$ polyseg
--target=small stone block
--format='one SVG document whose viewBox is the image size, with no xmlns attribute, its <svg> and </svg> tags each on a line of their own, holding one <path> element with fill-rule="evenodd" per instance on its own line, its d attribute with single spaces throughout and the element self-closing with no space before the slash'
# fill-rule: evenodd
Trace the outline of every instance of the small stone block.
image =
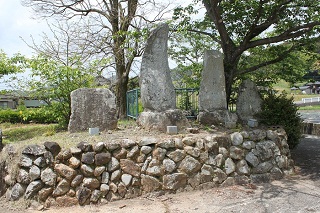
<svg viewBox="0 0 320 213">
<path fill-rule="evenodd" d="M 89 128 L 89 134 L 92 135 L 99 135 L 99 128 Z"/>
<path fill-rule="evenodd" d="M 229 129 L 233 129 L 237 127 L 237 123 L 236 122 L 228 121 L 230 122 L 225 122 L 225 127 Z"/>
<path fill-rule="evenodd" d="M 255 119 L 249 119 L 248 122 L 248 126 L 252 128 L 257 127 L 258 127 L 258 121 Z"/>
<path fill-rule="evenodd" d="M 178 132 L 177 126 L 167 126 L 167 134 L 177 134 Z"/>
</svg>

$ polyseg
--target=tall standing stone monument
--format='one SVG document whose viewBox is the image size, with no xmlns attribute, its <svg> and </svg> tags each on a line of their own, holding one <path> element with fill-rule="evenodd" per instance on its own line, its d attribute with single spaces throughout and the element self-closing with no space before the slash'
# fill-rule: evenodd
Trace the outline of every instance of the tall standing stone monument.
<svg viewBox="0 0 320 213">
<path fill-rule="evenodd" d="M 94 89 L 90 88 L 82 88 L 76 90 L 71 93 L 71 114 L 68 129 L 69 132 L 87 131 L 90 128 L 99 128 L 100 131 L 115 129 L 117 126 L 117 122 L 116 105 L 115 96 L 110 90 L 102 88 L 98 88 Z"/>
<path fill-rule="evenodd" d="M 202 73 L 202 78 L 200 86 L 199 97 L 199 112 L 198 119 L 200 123 L 208 125 L 212 124 L 217 125 L 223 124 L 224 125 L 228 125 L 231 123 L 235 123 L 237 119 L 236 115 L 229 112 L 227 108 L 226 92 L 225 85 L 225 79 L 223 61 L 223 55 L 219 51 L 213 50 L 206 50 L 204 56 L 204 69 Z"/>
<path fill-rule="evenodd" d="M 175 96 L 175 90 L 171 78 L 168 60 L 167 48 L 169 28 L 167 24 L 160 24 L 151 34 L 148 39 L 142 60 L 140 76 L 141 98 L 144 110 L 140 115 L 137 121 L 139 125 L 140 125 L 147 129 L 154 129 L 162 131 L 166 131 L 166 126 L 178 126 L 178 130 L 188 125 L 188 122 L 181 110 L 176 109 Z"/>
</svg>

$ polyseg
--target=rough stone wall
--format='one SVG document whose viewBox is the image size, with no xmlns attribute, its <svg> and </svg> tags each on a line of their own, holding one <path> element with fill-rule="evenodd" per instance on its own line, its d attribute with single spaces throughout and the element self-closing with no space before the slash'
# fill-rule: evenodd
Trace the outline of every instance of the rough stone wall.
<svg viewBox="0 0 320 213">
<path fill-rule="evenodd" d="M 235 132 L 230 135 L 214 134 L 191 134 L 184 137 L 180 136 L 171 136 L 159 139 L 151 137 L 146 137 L 137 142 L 126 138 L 107 142 L 101 142 L 91 145 L 85 142 L 78 143 L 77 147 L 62 150 L 56 142 L 46 142 L 42 145 L 29 145 L 22 152 L 22 156 L 20 160 L 20 167 L 17 177 L 6 177 L 5 180 L 10 180 L 11 186 L 7 191 L 7 198 L 14 201 L 20 198 L 29 199 L 37 199 L 47 207 L 51 205 L 67 206 L 71 205 L 96 203 L 105 200 L 111 201 L 126 198 L 136 197 L 146 193 L 157 191 L 165 192 L 182 191 L 231 185 L 263 182 L 281 178 L 293 168 L 293 162 L 290 157 L 290 153 L 285 132 L 280 130 L 258 130 Z"/>
</svg>

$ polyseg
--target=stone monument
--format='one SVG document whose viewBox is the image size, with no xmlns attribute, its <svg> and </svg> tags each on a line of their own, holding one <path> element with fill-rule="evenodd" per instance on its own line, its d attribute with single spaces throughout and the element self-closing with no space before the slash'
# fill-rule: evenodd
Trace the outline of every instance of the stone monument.
<svg viewBox="0 0 320 213">
<path fill-rule="evenodd" d="M 202 74 L 202 79 L 200 84 L 199 99 L 199 112 L 198 119 L 200 123 L 207 125 L 224 125 L 228 127 L 236 124 L 237 118 L 235 114 L 229 112 L 227 108 L 226 92 L 225 85 L 225 79 L 223 61 L 223 55 L 219 51 L 213 50 L 206 50 L 204 56 L 204 68 Z"/>
<path fill-rule="evenodd" d="M 116 129 L 117 125 L 116 105 L 115 96 L 110 90 L 102 88 L 98 88 L 94 89 L 90 88 L 83 88 L 75 90 L 71 94 L 71 114 L 68 129 L 69 132 L 88 131 L 89 128 L 99 128 L 100 131 Z"/>
<path fill-rule="evenodd" d="M 255 83 L 249 79 L 243 81 L 239 88 L 239 94 L 236 105 L 237 107 L 237 114 L 239 118 L 243 123 L 247 123 L 249 119 L 254 119 L 256 114 L 260 112 L 261 112 L 261 108 L 262 100 L 258 91 L 258 89 Z"/>
<path fill-rule="evenodd" d="M 168 62 L 167 47 L 169 28 L 167 24 L 161 24 L 152 32 L 147 41 L 146 47 L 142 59 L 140 77 L 141 99 L 144 108 L 144 112 L 141 113 L 137 121 L 137 124 L 147 129 L 154 129 L 162 131 L 166 131 L 166 126 L 178 126 L 178 131 L 185 127 L 189 126 L 188 122 L 181 110 L 176 109 L 175 90 L 171 78 Z"/>
</svg>

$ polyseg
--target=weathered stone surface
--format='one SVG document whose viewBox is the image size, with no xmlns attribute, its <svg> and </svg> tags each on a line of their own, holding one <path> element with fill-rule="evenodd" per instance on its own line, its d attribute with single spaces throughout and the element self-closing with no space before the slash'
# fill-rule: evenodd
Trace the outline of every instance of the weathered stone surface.
<svg viewBox="0 0 320 213">
<path fill-rule="evenodd" d="M 98 190 L 94 190 L 92 193 L 91 198 L 90 196 L 90 201 L 93 203 L 97 203 L 101 195 L 101 192 Z"/>
<path fill-rule="evenodd" d="M 223 165 L 224 165 L 225 161 L 225 157 L 221 154 L 219 154 L 214 158 L 213 165 L 219 168 Z"/>
<path fill-rule="evenodd" d="M 245 159 L 250 165 L 254 167 L 258 166 L 258 165 L 260 162 L 258 158 L 253 152 L 249 152 L 246 156 Z"/>
<path fill-rule="evenodd" d="M 23 184 L 29 184 L 31 182 L 30 179 L 28 172 L 24 169 L 19 169 L 17 177 L 17 182 Z"/>
<path fill-rule="evenodd" d="M 94 175 L 94 170 L 91 166 L 84 164 L 82 164 L 80 168 L 80 170 L 84 176 L 89 177 Z"/>
<path fill-rule="evenodd" d="M 244 141 L 242 145 L 242 147 L 248 150 L 254 149 L 255 147 L 255 143 L 252 141 Z"/>
<path fill-rule="evenodd" d="M 125 186 L 129 186 L 131 183 L 133 177 L 132 176 L 132 175 L 127 174 L 123 174 L 121 177 L 121 181 L 123 182 Z"/>
<path fill-rule="evenodd" d="M 254 174 L 250 175 L 250 180 L 251 178 L 252 183 L 263 183 L 270 182 L 271 179 L 270 174 L 266 173 L 268 174 Z"/>
<path fill-rule="evenodd" d="M 47 168 L 41 172 L 41 181 L 45 183 L 45 184 L 50 186 L 54 186 L 56 182 L 57 176 L 51 168 Z"/>
<path fill-rule="evenodd" d="M 45 148 L 49 151 L 55 156 L 61 151 L 61 148 L 59 144 L 55 142 L 45 142 L 44 144 Z"/>
<path fill-rule="evenodd" d="M 126 185 L 125 187 L 124 183 L 120 182 L 118 186 L 118 192 L 120 196 L 120 197 L 124 198 L 127 192 Z"/>
<path fill-rule="evenodd" d="M 79 186 L 82 182 L 84 177 L 82 177 L 84 176 L 80 174 L 78 175 L 73 179 L 71 183 L 71 187 L 77 188 L 75 187 Z"/>
<path fill-rule="evenodd" d="M 94 171 L 94 176 L 97 177 L 101 175 L 106 169 L 106 167 L 104 166 L 99 166 L 95 168 Z"/>
<path fill-rule="evenodd" d="M 231 141 L 230 137 L 229 137 L 226 135 L 215 135 L 214 138 L 214 140 L 216 140 L 218 144 L 219 148 L 219 149 L 223 147 L 227 149 L 229 149 L 231 145 Z"/>
<path fill-rule="evenodd" d="M 200 150 L 197 148 L 189 146 L 187 146 L 183 149 L 185 150 L 187 154 L 191 155 L 191 156 L 196 158 L 200 156 Z"/>
<path fill-rule="evenodd" d="M 46 151 L 45 147 L 42 145 L 29 145 L 23 149 L 22 154 L 28 154 L 32 155 L 37 156 L 43 155 Z"/>
<path fill-rule="evenodd" d="M 234 179 L 236 184 L 239 185 L 245 185 L 249 184 L 251 180 L 250 179 L 250 178 L 244 175 L 240 175 L 242 176 L 235 176 Z"/>
<path fill-rule="evenodd" d="M 57 205 L 60 207 L 69 207 L 74 206 L 79 204 L 78 200 L 76 199 L 78 198 L 66 196 L 60 196 L 62 197 L 57 197 L 56 200 Z"/>
<path fill-rule="evenodd" d="M 206 50 L 204 56 L 204 68 L 202 72 L 202 79 L 200 84 L 199 99 L 199 112 L 212 112 L 218 110 L 227 109 L 226 93 L 225 86 L 225 79 L 223 61 L 223 55 L 219 51 L 211 50 Z"/>
<path fill-rule="evenodd" d="M 237 114 L 240 119 L 244 122 L 246 122 L 250 119 L 254 118 L 255 114 L 260 113 L 261 109 L 262 100 L 257 87 L 254 82 L 249 79 L 245 79 L 242 83 L 239 88 L 239 97 L 238 95 L 236 106 L 237 104 Z"/>
<path fill-rule="evenodd" d="M 120 162 L 120 166 L 122 170 L 126 173 L 136 177 L 139 177 L 141 172 L 141 168 L 136 164 L 133 161 L 125 159 L 121 159 Z"/>
<path fill-rule="evenodd" d="M 187 119 L 181 110 L 177 109 L 170 109 L 162 112 L 150 111 L 145 111 L 140 114 L 137 121 L 137 124 L 148 130 L 155 130 L 163 132 L 167 132 L 167 126 L 177 126 L 178 130 L 179 131 L 185 129 L 185 128 L 190 126 L 190 125 Z"/>
<path fill-rule="evenodd" d="M 101 183 L 108 184 L 110 176 L 108 172 L 103 172 L 102 174 Z"/>
<path fill-rule="evenodd" d="M 116 103 L 114 94 L 110 90 L 102 88 L 97 88 L 93 89 L 87 88 L 81 88 L 71 92 L 71 114 L 68 129 L 71 132 L 85 131 L 93 127 L 98 127 L 100 131 L 116 129 L 117 125 Z"/>
<path fill-rule="evenodd" d="M 185 137 L 182 139 L 182 143 L 188 146 L 193 146 L 196 142 L 197 141 L 196 138 L 192 137 Z"/>
<path fill-rule="evenodd" d="M 44 157 L 40 156 L 41 157 L 36 158 L 33 163 L 37 166 L 41 168 L 45 167 L 47 165 L 46 161 Z"/>
<path fill-rule="evenodd" d="M 112 157 L 110 162 L 109 162 L 107 167 L 108 171 L 112 172 L 120 168 L 120 164 L 118 160 L 114 157 Z"/>
<path fill-rule="evenodd" d="M 257 154 L 256 154 L 262 161 L 266 161 L 271 159 L 273 156 L 273 150 L 275 147 L 276 146 L 274 142 L 272 141 L 264 141 L 256 144 L 256 148 L 255 149 Z"/>
<path fill-rule="evenodd" d="M 70 184 L 66 179 L 62 179 L 58 184 L 54 190 L 52 194 L 55 197 L 61 196 L 67 193 L 70 189 Z"/>
<path fill-rule="evenodd" d="M 152 147 L 148 146 L 142 146 L 141 149 L 141 153 L 146 154 L 146 155 L 150 153 L 152 151 Z"/>
<path fill-rule="evenodd" d="M 70 151 L 72 154 L 73 155 L 80 155 L 82 151 L 80 148 L 76 147 L 72 147 L 71 146 Z M 81 144 L 80 142 L 80 145 L 84 143 L 83 141 Z M 78 145 L 79 147 L 79 144 Z"/>
<path fill-rule="evenodd" d="M 70 180 L 75 177 L 76 173 L 76 171 L 68 166 L 67 166 L 63 164 L 56 164 L 54 169 L 55 169 L 56 172 L 61 176 L 67 179 L 68 180 Z"/>
<path fill-rule="evenodd" d="M 288 167 L 288 158 L 285 156 L 276 156 L 275 161 L 276 159 L 277 166 L 281 169 L 287 169 Z"/>
<path fill-rule="evenodd" d="M 270 171 L 270 176 L 271 174 L 272 179 L 278 180 L 283 178 L 284 176 L 284 171 L 283 173 L 281 169 L 277 167 L 273 167 Z"/>
<path fill-rule="evenodd" d="M 50 165 L 53 164 L 54 160 L 54 157 L 52 153 L 48 151 L 46 151 L 43 156 L 45 160 L 46 164 Z"/>
<path fill-rule="evenodd" d="M 43 202 L 51 195 L 54 189 L 52 188 L 54 187 L 50 187 L 48 188 L 42 188 L 38 193 L 39 200 Z"/>
<path fill-rule="evenodd" d="M 86 152 L 88 153 L 83 153 L 81 158 L 81 162 L 87 164 L 94 164 L 95 162 L 95 152 Z"/>
<path fill-rule="evenodd" d="M 270 162 L 263 162 L 261 163 L 256 167 L 252 169 L 252 173 L 257 174 L 263 174 L 268 172 L 273 168 L 273 164 Z"/>
<path fill-rule="evenodd" d="M 180 188 L 185 187 L 187 183 L 187 180 L 188 176 L 186 174 L 182 173 L 173 173 L 175 174 L 165 175 L 163 177 L 163 188 L 165 189 L 172 190 L 176 190 Z"/>
<path fill-rule="evenodd" d="M 139 146 L 146 146 L 156 144 L 158 140 L 156 138 L 150 137 L 143 137 L 139 142 Z"/>
<path fill-rule="evenodd" d="M 31 167 L 32 165 L 33 160 L 29 156 L 25 155 L 22 154 L 20 160 L 19 164 L 21 165 L 19 166 L 26 167 Z"/>
<path fill-rule="evenodd" d="M 236 170 L 236 166 L 232 159 L 231 158 L 227 158 L 225 162 L 225 171 L 227 175 L 231 174 L 232 173 Z"/>
<path fill-rule="evenodd" d="M 159 177 L 163 175 L 164 174 L 164 170 L 159 166 L 150 166 L 150 164 L 146 171 L 147 176 L 148 175 L 155 176 L 159 176 Z"/>
<path fill-rule="evenodd" d="M 65 161 L 71 158 L 72 157 L 72 153 L 71 153 L 70 149 L 64 149 L 60 151 L 56 157 L 56 159 L 60 160 Z"/>
<path fill-rule="evenodd" d="M 263 130 L 255 129 L 257 130 L 250 131 L 249 134 L 249 139 L 252 140 L 256 142 L 264 140 L 266 137 L 266 132 Z"/>
<path fill-rule="evenodd" d="M 125 159 L 127 155 L 127 150 L 124 148 L 122 148 L 113 152 L 113 156 L 118 159 Z"/>
<path fill-rule="evenodd" d="M 159 147 L 166 149 L 175 148 L 175 141 L 172 139 L 166 139 L 161 141 L 156 145 Z"/>
<path fill-rule="evenodd" d="M 77 149 L 78 148 L 83 152 L 92 152 L 93 150 L 93 146 L 90 144 L 86 142 L 81 142 L 77 145 Z"/>
<path fill-rule="evenodd" d="M 181 161 L 185 158 L 186 154 L 184 150 L 177 150 L 170 152 L 166 155 L 175 162 L 176 162 L 176 163 Z"/>
<path fill-rule="evenodd" d="M 227 158 L 229 156 L 229 152 L 226 148 L 222 147 L 219 147 L 219 154 L 222 154 L 224 158 Z"/>
<path fill-rule="evenodd" d="M 165 172 L 170 173 L 172 173 L 176 168 L 177 167 L 175 162 L 172 160 L 167 158 L 163 160 L 163 164 Z"/>
<path fill-rule="evenodd" d="M 121 171 L 119 170 L 115 170 L 117 171 L 112 172 L 110 179 L 112 182 L 118 182 L 116 181 L 120 180 L 121 175 Z"/>
<path fill-rule="evenodd" d="M 77 194 L 77 198 L 79 202 L 80 205 L 84 205 L 86 203 L 87 199 L 89 199 L 91 195 L 91 190 L 86 187 L 82 187 L 78 189 Z"/>
<path fill-rule="evenodd" d="M 250 172 L 250 168 L 247 163 L 246 160 L 240 160 L 236 165 L 237 170 L 236 170 L 238 174 L 243 175 L 248 175 Z"/>
<path fill-rule="evenodd" d="M 102 152 L 104 153 L 99 153 L 95 155 L 95 163 L 97 166 L 101 166 L 106 164 L 110 161 L 112 156 L 111 155 L 109 152 Z"/>
<path fill-rule="evenodd" d="M 235 146 L 231 146 L 230 149 L 230 157 L 233 159 L 238 160 L 243 158 L 244 157 L 244 153 L 243 149 L 239 148 Z"/>
<path fill-rule="evenodd" d="M 136 157 L 139 153 L 140 151 L 138 146 L 134 146 L 127 154 L 127 158 L 132 159 Z"/>
<path fill-rule="evenodd" d="M 120 146 L 127 149 L 132 147 L 136 145 L 136 142 L 130 139 L 123 139 L 124 140 L 121 140 L 120 144 L 122 145 Z"/>
<path fill-rule="evenodd" d="M 33 196 L 39 191 L 42 189 L 43 185 L 44 185 L 42 181 L 38 180 L 32 182 L 27 186 L 24 196 L 25 199 L 29 199 Z"/>
<path fill-rule="evenodd" d="M 93 145 L 93 151 L 95 152 L 99 152 L 103 151 L 103 150 L 105 147 L 105 143 L 103 142 L 99 142 Z"/>
<path fill-rule="evenodd" d="M 223 187 L 225 187 L 235 185 L 235 181 L 234 177 L 227 177 L 227 179 L 220 185 Z"/>
<path fill-rule="evenodd" d="M 104 145 L 105 143 L 105 148 L 110 151 L 116 150 L 120 148 L 121 148 L 120 142 L 119 141 L 113 140 L 114 141 L 105 142 Z"/>
<path fill-rule="evenodd" d="M 100 183 L 98 179 L 94 178 L 84 178 L 83 181 L 83 186 L 88 188 L 91 189 L 96 189 L 100 187 Z"/>
<path fill-rule="evenodd" d="M 161 184 L 158 179 L 155 178 L 151 176 L 142 174 L 141 177 L 141 182 L 143 190 L 143 191 L 148 192 L 150 192 L 160 189 L 161 185 Z"/>
<path fill-rule="evenodd" d="M 234 146 L 238 146 L 242 144 L 243 142 L 243 137 L 239 132 L 235 132 L 230 135 L 232 143 Z"/>
<path fill-rule="evenodd" d="M 80 166 L 81 162 L 78 158 L 74 157 L 71 157 L 68 161 L 70 167 L 74 169 L 76 169 Z"/>
<path fill-rule="evenodd" d="M 102 194 L 102 196 L 104 196 L 108 193 L 110 188 L 109 185 L 105 184 L 101 184 L 100 187 L 100 191 Z"/>
<path fill-rule="evenodd" d="M 204 164 L 201 169 L 200 178 L 201 176 L 201 183 L 210 182 L 212 181 L 214 173 L 214 169 L 209 165 Z"/>
<path fill-rule="evenodd" d="M 222 170 L 218 168 L 217 168 L 214 170 L 214 174 L 213 175 L 215 179 L 218 183 L 221 183 L 227 179 L 227 174 Z"/>
<path fill-rule="evenodd" d="M 19 183 L 16 183 L 12 188 L 10 195 L 9 200 L 15 201 L 17 200 L 24 195 L 26 188 L 25 186 Z"/>
<path fill-rule="evenodd" d="M 189 177 L 188 180 L 187 179 L 189 185 L 194 189 L 196 189 L 201 183 L 201 178 L 199 173 L 198 173 L 192 177 Z"/>
<path fill-rule="evenodd" d="M 156 111 L 160 112 L 169 109 L 175 109 L 175 93 L 173 84 L 171 79 L 169 66 L 168 63 L 167 47 L 169 28 L 167 24 L 161 24 L 159 27 L 152 31 L 147 41 L 146 47 L 142 59 L 141 70 L 140 74 L 141 86 L 141 100 L 145 110 L 152 111 Z"/>
<path fill-rule="evenodd" d="M 201 169 L 201 165 L 199 161 L 190 156 L 186 156 L 181 162 L 179 166 L 179 171 L 183 172 L 189 175 L 195 174 L 196 173 Z"/>
<path fill-rule="evenodd" d="M 39 178 L 41 173 L 40 168 L 35 165 L 31 166 L 33 167 L 30 167 L 29 173 L 29 177 L 31 181 L 33 181 Z"/>
<path fill-rule="evenodd" d="M 167 150 L 162 148 L 156 148 L 153 152 L 153 157 L 158 160 L 161 161 L 165 158 Z"/>
</svg>

